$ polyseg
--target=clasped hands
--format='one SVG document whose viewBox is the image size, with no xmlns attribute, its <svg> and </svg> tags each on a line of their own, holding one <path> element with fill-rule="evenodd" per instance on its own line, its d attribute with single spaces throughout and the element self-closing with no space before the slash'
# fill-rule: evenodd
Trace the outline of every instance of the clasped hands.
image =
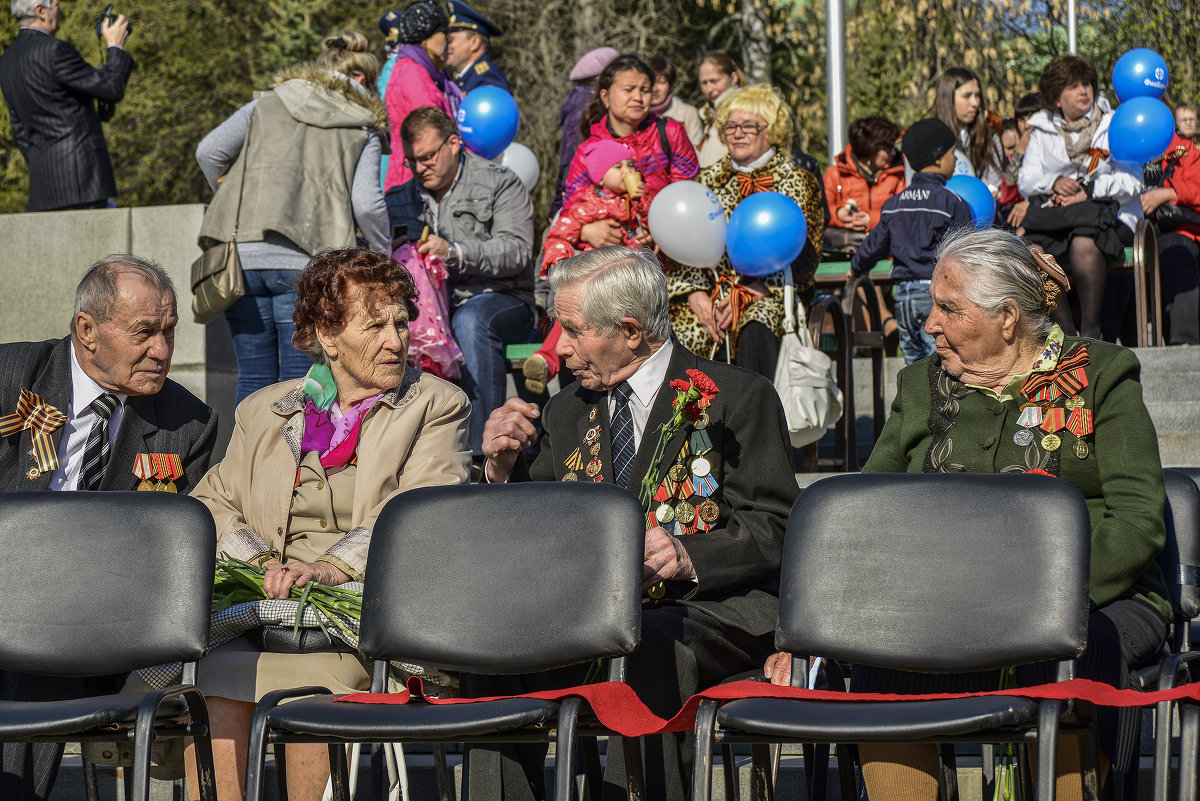
<svg viewBox="0 0 1200 801">
<path fill-rule="evenodd" d="M 716 344 L 720 345 L 725 341 L 726 333 L 733 324 L 732 294 L 727 292 L 715 302 L 706 291 L 698 290 L 690 293 L 687 297 L 689 305 L 703 327 Z M 749 282 L 740 284 L 753 294 L 756 300 L 769 296 L 769 289 L 763 280 L 757 278 Z"/>
<path fill-rule="evenodd" d="M 264 579 L 264 589 L 268 597 L 274 599 L 285 599 L 289 596 L 292 586 L 304 587 L 310 580 L 329 586 L 336 586 L 350 581 L 351 577 L 333 564 L 321 561 L 307 562 L 293 560 L 285 563 L 274 557 L 270 557 L 262 565 L 265 570 Z"/>
</svg>

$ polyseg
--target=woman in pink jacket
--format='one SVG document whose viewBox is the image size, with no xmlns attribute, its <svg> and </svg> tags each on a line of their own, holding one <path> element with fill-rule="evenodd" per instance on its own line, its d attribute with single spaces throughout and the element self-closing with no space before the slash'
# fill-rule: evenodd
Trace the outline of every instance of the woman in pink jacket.
<svg viewBox="0 0 1200 801">
<path fill-rule="evenodd" d="M 577 150 L 569 168 L 564 193 L 563 208 L 572 207 L 579 195 L 591 188 L 584 158 L 590 144 L 602 140 L 615 140 L 634 151 L 634 165 L 645 181 L 645 201 L 648 205 L 660 190 L 674 181 L 694 179 L 699 170 L 695 151 L 681 123 L 652 115 L 650 101 L 654 72 L 635 55 L 625 54 L 611 61 L 597 79 L 596 96 L 584 112 L 582 129 L 587 137 Z M 599 220 L 583 227 L 582 239 L 594 248 L 622 243 L 622 230 L 615 220 Z M 643 244 L 649 244 L 648 233 Z"/>
<path fill-rule="evenodd" d="M 461 89 L 442 72 L 448 19 L 442 7 L 432 0 L 422 0 L 411 5 L 403 11 L 397 25 L 399 46 L 396 61 L 390 76 L 384 99 L 391 126 L 393 148 L 399 146 L 401 125 L 410 112 L 422 106 L 433 106 L 445 111 L 453 120 L 462 99 Z M 403 225 L 410 240 L 420 235 L 422 205 L 418 187 L 402 154 L 397 151 L 389 161 L 384 184 L 390 223 L 393 229 Z"/>
</svg>

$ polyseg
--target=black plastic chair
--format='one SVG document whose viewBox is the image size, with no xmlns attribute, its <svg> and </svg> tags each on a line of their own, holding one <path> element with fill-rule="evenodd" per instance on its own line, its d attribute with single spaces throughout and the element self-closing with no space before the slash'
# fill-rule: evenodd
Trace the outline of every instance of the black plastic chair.
<svg viewBox="0 0 1200 801">
<path fill-rule="evenodd" d="M 365 581 L 359 651 L 373 662 L 372 692 L 386 692 L 389 660 L 473 674 L 525 674 L 610 657 L 608 680 L 624 680 L 624 655 L 634 651 L 640 639 L 644 516 L 636 497 L 624 489 L 589 482 L 454 486 L 413 490 L 392 500 L 380 514 L 374 529 Z M 374 705 L 338 702 L 323 688 L 310 687 L 268 694 L 259 702 L 252 724 L 247 777 L 247 801 L 261 799 L 266 744 L 329 742 L 335 800 L 349 801 L 343 743 L 556 741 L 556 799 L 571 799 L 581 699 L 558 702 L 519 698 L 469 704 Z M 381 797 L 383 774 L 376 758 L 372 767 L 376 797 Z M 315 695 L 280 705 L 281 699 L 303 695 Z"/>
<path fill-rule="evenodd" d="M 0 701 L 0 741 L 18 743 L 92 741 L 133 742 L 132 780 L 126 782 L 126 798 L 148 799 L 151 744 L 157 739 L 195 737 L 202 800 L 216 800 L 207 710 L 202 693 L 193 685 L 196 661 L 205 653 L 211 610 L 216 535 L 212 516 L 199 501 L 170 493 L 31 492 L 0 494 L 0 553 L 4 553 L 8 602 L 0 619 L 0 670 L 67 677 L 104 676 L 172 662 L 185 662 L 183 684 L 152 692 L 108 695 L 61 701 Z"/>
<path fill-rule="evenodd" d="M 1069 483 L 1041 476 L 976 474 L 936 475 L 863 474 L 826 478 L 808 487 L 791 510 L 785 547 L 776 646 L 795 655 L 793 677 L 801 674 L 807 654 L 851 663 L 933 673 L 971 672 L 1056 660 L 1058 681 L 1072 677 L 1074 660 L 1086 647 L 1090 542 L 1089 513 L 1082 497 Z M 865 703 L 745 698 L 718 704 L 707 700 L 697 713 L 694 801 L 708 801 L 711 791 L 711 749 L 713 742 L 1038 742 L 1040 765 L 1056 765 L 1057 736 L 1066 730 L 1087 737 L 1094 754 L 1090 724 L 1066 724 L 1061 718 L 1081 705 L 1007 697 L 978 697 L 953 700 Z M 1055 771 L 1045 770 L 1038 779 L 1039 798 L 1053 801 Z"/>
</svg>

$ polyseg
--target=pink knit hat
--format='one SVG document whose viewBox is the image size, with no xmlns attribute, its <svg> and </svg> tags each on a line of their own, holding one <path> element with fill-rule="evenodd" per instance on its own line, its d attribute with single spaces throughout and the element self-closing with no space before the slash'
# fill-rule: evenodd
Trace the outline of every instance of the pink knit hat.
<svg viewBox="0 0 1200 801">
<path fill-rule="evenodd" d="M 599 75 L 607 65 L 620 55 L 619 51 L 610 47 L 600 47 L 584 54 L 574 65 L 569 75 L 570 81 L 580 81 L 592 79 Z"/>
<path fill-rule="evenodd" d="M 588 175 L 593 184 L 599 185 L 607 171 L 620 161 L 627 159 L 633 159 L 635 155 L 633 150 L 627 146 L 617 141 L 602 139 L 588 146 L 584 154 L 584 161 Z"/>
</svg>

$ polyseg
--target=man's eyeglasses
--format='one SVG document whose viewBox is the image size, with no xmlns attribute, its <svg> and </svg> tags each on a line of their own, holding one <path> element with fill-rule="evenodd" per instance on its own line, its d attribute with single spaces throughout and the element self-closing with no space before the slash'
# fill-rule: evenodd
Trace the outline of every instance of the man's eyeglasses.
<svg viewBox="0 0 1200 801">
<path fill-rule="evenodd" d="M 406 157 L 405 160 L 411 169 L 415 169 L 418 164 L 427 167 L 432 166 L 449 140 L 454 134 L 447 136 L 435 150 L 428 154 L 422 156 Z"/>
<path fill-rule="evenodd" d="M 726 138 L 730 137 L 740 132 L 750 137 L 756 137 L 766 126 L 753 122 L 739 124 L 735 123 L 730 123 L 725 125 L 722 130 Z"/>
</svg>

